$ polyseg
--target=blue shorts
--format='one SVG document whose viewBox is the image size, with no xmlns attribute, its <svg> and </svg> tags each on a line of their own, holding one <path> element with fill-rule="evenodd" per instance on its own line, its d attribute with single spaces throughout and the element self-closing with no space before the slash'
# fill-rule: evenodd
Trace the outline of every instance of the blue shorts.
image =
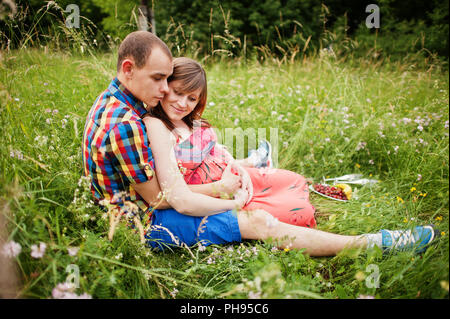
<svg viewBox="0 0 450 319">
<path fill-rule="evenodd" d="M 183 243 L 189 246 L 201 241 L 204 246 L 212 244 L 223 244 L 242 241 L 236 213 L 232 211 L 229 211 L 209 216 L 202 222 L 205 217 L 198 217 L 190 216 L 179 213 L 173 209 L 167 209 L 165 210 L 155 210 L 153 213 L 151 226 L 146 235 L 147 243 L 149 246 L 163 250 L 166 246 L 181 246 Z"/>
</svg>

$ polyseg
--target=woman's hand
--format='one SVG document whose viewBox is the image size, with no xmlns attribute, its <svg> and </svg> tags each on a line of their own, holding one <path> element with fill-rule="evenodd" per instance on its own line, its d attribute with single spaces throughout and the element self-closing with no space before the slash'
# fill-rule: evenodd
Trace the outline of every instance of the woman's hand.
<svg viewBox="0 0 450 319">
<path fill-rule="evenodd" d="M 236 193 L 241 187 L 242 183 L 241 182 L 241 176 L 233 174 L 231 171 L 231 169 L 233 165 L 229 163 L 223 172 L 221 180 L 219 181 L 218 182 L 220 192 L 224 192 L 231 195 Z"/>
<path fill-rule="evenodd" d="M 250 198 L 248 191 L 245 189 L 241 188 L 235 193 L 234 197 L 234 201 L 236 204 L 236 209 L 240 209 L 245 206 L 251 197 Z"/>
<path fill-rule="evenodd" d="M 235 169 L 237 170 L 242 179 L 241 181 L 242 185 L 242 187 L 241 188 L 245 190 L 248 194 L 248 198 L 245 204 L 248 204 L 252 198 L 253 196 L 253 185 L 250 176 L 246 170 L 240 165 L 234 164 Z"/>
</svg>

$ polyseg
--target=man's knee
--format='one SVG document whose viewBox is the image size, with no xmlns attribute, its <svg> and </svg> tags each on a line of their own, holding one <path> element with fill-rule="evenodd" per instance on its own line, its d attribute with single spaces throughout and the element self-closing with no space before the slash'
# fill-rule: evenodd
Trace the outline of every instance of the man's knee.
<svg viewBox="0 0 450 319">
<path fill-rule="evenodd" d="M 271 226 L 278 222 L 273 216 L 266 211 L 259 209 L 258 210 L 248 211 L 238 211 L 238 221 L 241 234 L 242 238 L 247 239 L 265 239 L 270 237 L 270 232 Z"/>
</svg>

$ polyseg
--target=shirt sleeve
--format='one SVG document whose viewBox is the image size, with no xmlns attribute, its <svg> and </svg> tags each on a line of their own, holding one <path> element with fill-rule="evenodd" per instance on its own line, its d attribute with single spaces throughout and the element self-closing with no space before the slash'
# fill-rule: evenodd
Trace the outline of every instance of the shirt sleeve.
<svg viewBox="0 0 450 319">
<path fill-rule="evenodd" d="M 123 179 L 129 182 L 130 184 L 141 183 L 151 180 L 154 175 L 154 170 L 155 166 L 152 152 L 149 146 L 148 137 L 143 123 L 135 122 L 122 122 L 111 128 L 109 135 L 109 152 L 115 164 L 114 167 L 119 172 Z"/>
</svg>

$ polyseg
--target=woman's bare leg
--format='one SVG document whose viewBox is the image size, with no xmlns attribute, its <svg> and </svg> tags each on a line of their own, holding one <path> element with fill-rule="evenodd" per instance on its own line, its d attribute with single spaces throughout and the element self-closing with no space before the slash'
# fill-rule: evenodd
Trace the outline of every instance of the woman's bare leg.
<svg viewBox="0 0 450 319">
<path fill-rule="evenodd" d="M 277 243 L 280 248 L 300 249 L 305 248 L 305 252 L 311 256 L 331 256 L 336 254 L 345 248 L 367 248 L 367 242 L 365 236 L 352 236 L 340 235 L 309 228 L 296 226 L 280 222 L 274 222 L 272 215 L 265 211 L 261 210 L 249 211 L 238 211 L 238 221 L 242 238 L 247 239 L 263 240 L 271 238 Z"/>
</svg>

